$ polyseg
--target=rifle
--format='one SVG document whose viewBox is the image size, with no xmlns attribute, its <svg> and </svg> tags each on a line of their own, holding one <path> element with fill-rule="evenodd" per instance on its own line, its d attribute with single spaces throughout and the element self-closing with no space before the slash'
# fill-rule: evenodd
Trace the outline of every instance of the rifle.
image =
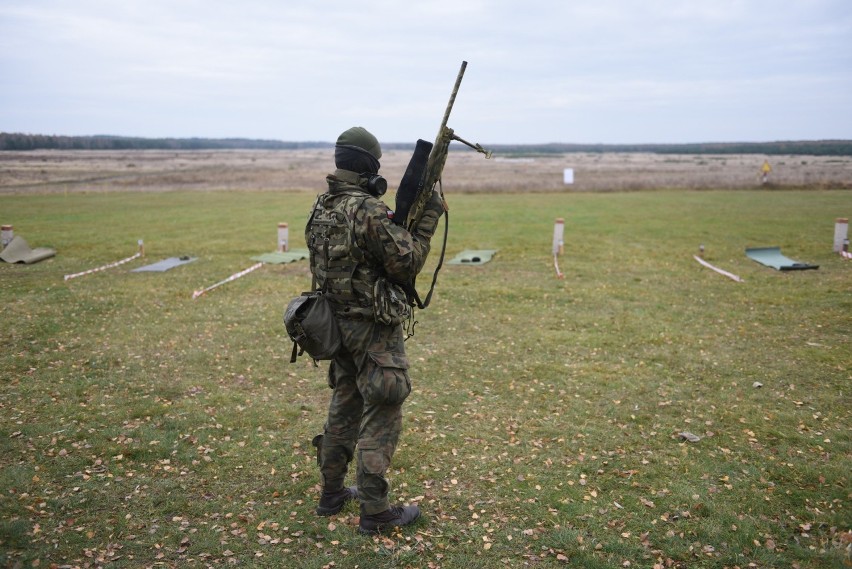
<svg viewBox="0 0 852 569">
<path fill-rule="evenodd" d="M 490 159 L 493 153 L 485 149 L 479 144 L 473 144 L 456 135 L 447 123 L 468 62 L 463 61 L 459 71 L 434 144 L 418 139 L 415 149 L 398 188 L 394 216 L 394 222 L 404 226 L 411 232 L 422 217 L 426 205 L 435 190 L 441 193 L 445 215 L 445 230 L 442 251 L 438 265 L 435 270 L 430 290 L 425 301 L 421 302 L 412 281 L 409 286 L 409 292 L 416 301 L 419 308 L 426 308 L 429 304 L 436 281 L 438 272 L 442 266 L 448 233 L 448 206 L 442 190 L 442 173 L 448 156 L 449 146 L 453 140 L 458 141 L 485 155 L 486 159 Z"/>
</svg>

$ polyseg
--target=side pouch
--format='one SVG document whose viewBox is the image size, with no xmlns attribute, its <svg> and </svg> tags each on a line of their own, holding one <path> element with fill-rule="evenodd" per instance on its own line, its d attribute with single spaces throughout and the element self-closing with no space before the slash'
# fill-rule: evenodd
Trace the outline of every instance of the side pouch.
<svg viewBox="0 0 852 569">
<path fill-rule="evenodd" d="M 291 363 L 296 361 L 298 346 L 298 355 L 306 352 L 315 360 L 325 360 L 332 359 L 339 350 L 341 343 L 340 334 L 337 322 L 331 307 L 325 296 L 317 292 L 305 293 L 291 300 L 284 313 L 284 324 L 289 336 L 294 343 Z"/>
<path fill-rule="evenodd" d="M 411 383 L 408 373 L 409 361 L 405 353 L 383 352 L 368 352 L 368 370 L 363 379 L 358 382 L 358 388 L 364 400 L 369 404 L 390 405 L 397 405 L 402 403 L 411 392 Z"/>
<path fill-rule="evenodd" d="M 375 321 L 384 324 L 394 326 L 400 324 L 406 320 L 411 316 L 411 306 L 403 289 L 400 285 L 391 282 L 384 278 L 379 278 L 374 285 L 373 290 L 373 309 Z"/>
</svg>

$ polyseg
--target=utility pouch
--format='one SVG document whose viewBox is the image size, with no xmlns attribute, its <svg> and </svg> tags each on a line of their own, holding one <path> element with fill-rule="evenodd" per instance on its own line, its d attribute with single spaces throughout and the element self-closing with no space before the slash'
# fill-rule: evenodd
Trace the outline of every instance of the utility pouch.
<svg viewBox="0 0 852 569">
<path fill-rule="evenodd" d="M 357 385 L 358 389 L 366 403 L 374 405 L 400 405 L 410 395 L 412 387 L 408 371 L 410 363 L 405 353 L 393 352 L 368 352 L 369 358 L 366 364 L 367 373 L 359 377 Z"/>
<path fill-rule="evenodd" d="M 399 325 L 410 317 L 412 308 L 408 301 L 407 295 L 400 285 L 393 283 L 382 277 L 378 279 L 374 285 L 373 292 L 373 309 L 375 321 L 383 324 L 392 325 Z"/>
<path fill-rule="evenodd" d="M 341 343 L 339 328 L 333 311 L 326 297 L 320 292 L 306 292 L 290 301 L 284 313 L 284 324 L 289 336 L 293 342 L 293 349 L 290 362 L 294 363 L 298 356 L 306 352 L 315 360 L 328 360 L 333 358 L 339 350 Z"/>
</svg>

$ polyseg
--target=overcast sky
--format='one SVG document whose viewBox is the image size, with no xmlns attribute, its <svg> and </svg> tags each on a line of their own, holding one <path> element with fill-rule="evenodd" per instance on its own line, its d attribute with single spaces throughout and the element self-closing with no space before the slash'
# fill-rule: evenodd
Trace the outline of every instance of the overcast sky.
<svg viewBox="0 0 852 569">
<path fill-rule="evenodd" d="M 449 124 L 462 138 L 483 143 L 663 143 L 839 139 L 852 139 L 852 3 L 848 0 L 320 0 L 0 0 L 0 131 L 68 135 L 107 134 L 148 137 L 233 137 L 301 141 L 333 141 L 345 128 L 361 124 L 386 142 L 412 142 L 418 138 L 433 140 L 462 60 L 469 63 Z"/>
</svg>

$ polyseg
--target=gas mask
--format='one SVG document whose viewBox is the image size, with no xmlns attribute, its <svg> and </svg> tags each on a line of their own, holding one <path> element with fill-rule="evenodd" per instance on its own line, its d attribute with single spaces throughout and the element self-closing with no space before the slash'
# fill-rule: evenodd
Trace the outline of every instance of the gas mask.
<svg viewBox="0 0 852 569">
<path fill-rule="evenodd" d="M 377 198 L 383 196 L 387 190 L 387 181 L 381 175 L 367 172 L 360 175 L 362 181 L 361 185 L 372 195 Z"/>
</svg>

